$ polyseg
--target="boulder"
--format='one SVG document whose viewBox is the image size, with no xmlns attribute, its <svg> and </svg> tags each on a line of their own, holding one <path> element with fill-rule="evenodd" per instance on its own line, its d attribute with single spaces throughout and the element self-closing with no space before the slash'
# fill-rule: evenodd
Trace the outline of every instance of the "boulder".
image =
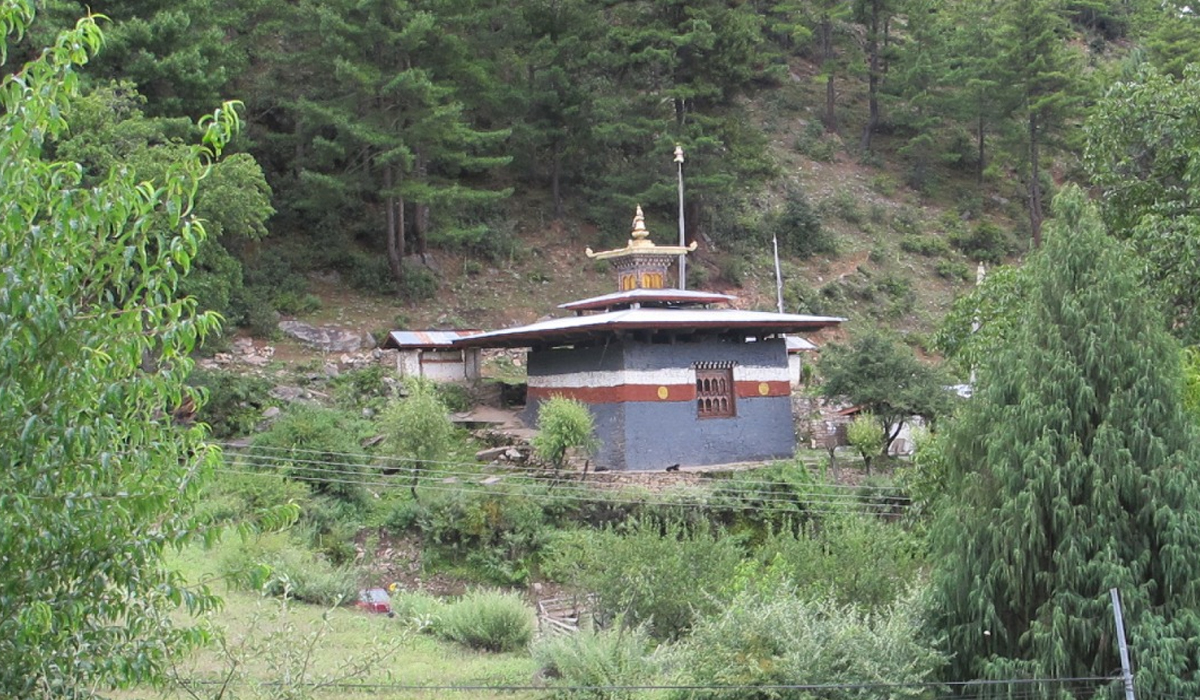
<svg viewBox="0 0 1200 700">
<path fill-rule="evenodd" d="M 363 347 L 364 341 L 362 334 L 335 328 L 319 327 L 293 320 L 285 320 L 278 323 L 279 329 L 287 335 L 295 338 L 321 351 L 332 353 L 336 352 L 341 353 L 357 351 Z"/>
</svg>

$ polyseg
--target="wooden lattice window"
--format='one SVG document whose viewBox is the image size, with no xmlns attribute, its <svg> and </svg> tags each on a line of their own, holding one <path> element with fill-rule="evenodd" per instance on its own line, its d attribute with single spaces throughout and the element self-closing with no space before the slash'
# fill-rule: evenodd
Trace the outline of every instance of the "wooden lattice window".
<svg viewBox="0 0 1200 700">
<path fill-rule="evenodd" d="M 697 366 L 696 371 L 696 393 L 697 417 L 702 418 L 713 418 L 732 417 L 736 415 L 735 396 L 732 365 L 725 366 Z"/>
</svg>

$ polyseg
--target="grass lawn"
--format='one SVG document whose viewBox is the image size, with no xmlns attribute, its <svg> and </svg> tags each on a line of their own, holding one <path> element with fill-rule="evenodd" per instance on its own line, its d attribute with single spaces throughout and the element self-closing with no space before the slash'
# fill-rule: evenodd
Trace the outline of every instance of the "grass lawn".
<svg viewBox="0 0 1200 700">
<path fill-rule="evenodd" d="M 493 691 L 469 686 L 530 686 L 537 667 L 526 653 L 494 654 L 473 651 L 414 631 L 407 621 L 343 607 L 330 610 L 294 602 L 284 606 L 277 600 L 235 590 L 221 590 L 226 606 L 209 619 L 214 629 L 221 631 L 220 641 L 179 661 L 177 677 L 196 681 L 191 687 L 142 688 L 117 695 L 121 698 L 312 698 L 316 700 L 367 697 L 380 699 L 424 697 L 467 698 L 531 698 L 543 695 L 537 691 Z M 214 576 L 220 552 L 197 549 L 188 549 L 173 560 L 192 582 Z M 221 683 L 235 665 L 234 682 L 222 697 Z M 430 690 L 417 690 L 411 686 L 440 686 Z M 330 684 L 324 688 L 314 688 L 313 684 Z M 467 686 L 462 689 L 450 689 L 446 686 Z M 295 685 L 295 692 L 281 692 Z"/>
</svg>

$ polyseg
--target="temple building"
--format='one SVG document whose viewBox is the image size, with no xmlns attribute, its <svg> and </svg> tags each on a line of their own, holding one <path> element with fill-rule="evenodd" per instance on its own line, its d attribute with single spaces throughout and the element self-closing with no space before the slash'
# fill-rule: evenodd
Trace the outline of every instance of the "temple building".
<svg viewBox="0 0 1200 700">
<path fill-rule="evenodd" d="M 631 238 L 624 248 L 600 252 L 586 251 L 588 258 L 610 261 L 617 275 L 617 292 L 559 305 L 574 315 L 456 339 L 454 347 L 527 347 L 528 399 L 522 419 L 534 425 L 540 402 L 556 394 L 580 400 L 592 411 L 601 445 L 593 463 L 612 470 L 660 470 L 673 465 L 699 466 L 791 457 L 796 447 L 790 397 L 791 381 L 785 333 L 808 333 L 839 324 L 842 318 L 713 308 L 735 300 L 729 295 L 665 287 L 672 264 L 695 247 L 659 246 L 650 241 L 640 206 L 633 221 Z"/>
</svg>

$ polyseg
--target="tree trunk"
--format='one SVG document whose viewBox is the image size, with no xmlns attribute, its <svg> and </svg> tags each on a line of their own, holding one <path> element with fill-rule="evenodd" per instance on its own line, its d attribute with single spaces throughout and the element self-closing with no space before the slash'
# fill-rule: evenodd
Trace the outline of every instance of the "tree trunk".
<svg viewBox="0 0 1200 700">
<path fill-rule="evenodd" d="M 554 219 L 561 221 L 564 215 L 560 185 L 561 178 L 562 147 L 561 142 L 555 142 L 552 163 L 551 179 Z"/>
<path fill-rule="evenodd" d="M 1032 237 L 1034 249 L 1041 247 L 1041 231 L 1043 219 L 1041 196 L 1040 180 L 1037 114 L 1031 114 L 1029 119 L 1030 155 L 1029 210 Z"/>
<path fill-rule="evenodd" d="M 977 184 L 982 186 L 984 180 L 985 162 L 985 121 L 981 103 L 977 123 L 977 142 L 978 146 L 977 163 Z"/>
<path fill-rule="evenodd" d="M 389 193 L 385 199 L 386 229 L 386 237 L 388 261 L 390 270 L 397 285 L 403 281 L 403 256 L 404 240 L 402 203 L 391 191 L 394 184 L 394 175 L 393 168 L 389 163 L 384 170 L 384 186 Z M 400 212 L 399 218 L 397 214 L 398 208 Z"/>
<path fill-rule="evenodd" d="M 879 10 L 878 3 L 873 3 L 868 32 L 867 50 L 868 54 L 868 94 L 869 116 L 864 127 L 859 149 L 864 152 L 869 152 L 873 133 L 878 126 L 879 120 L 879 107 L 878 100 L 880 69 L 880 50 L 878 37 L 879 27 Z"/>
<path fill-rule="evenodd" d="M 414 203 L 414 215 L 415 253 L 422 256 L 427 254 L 427 238 L 430 220 L 430 211 L 428 203 Z M 419 148 L 415 152 L 415 162 L 414 175 L 423 181 L 428 175 L 428 168 L 427 163 Z"/>
<path fill-rule="evenodd" d="M 835 100 L 836 96 L 834 84 L 834 77 L 832 64 L 833 60 L 833 27 L 831 18 L 821 21 L 819 26 L 822 48 L 822 70 L 826 72 L 826 89 L 825 110 L 823 122 L 828 133 L 837 133 L 837 125 L 835 109 Z"/>
</svg>

